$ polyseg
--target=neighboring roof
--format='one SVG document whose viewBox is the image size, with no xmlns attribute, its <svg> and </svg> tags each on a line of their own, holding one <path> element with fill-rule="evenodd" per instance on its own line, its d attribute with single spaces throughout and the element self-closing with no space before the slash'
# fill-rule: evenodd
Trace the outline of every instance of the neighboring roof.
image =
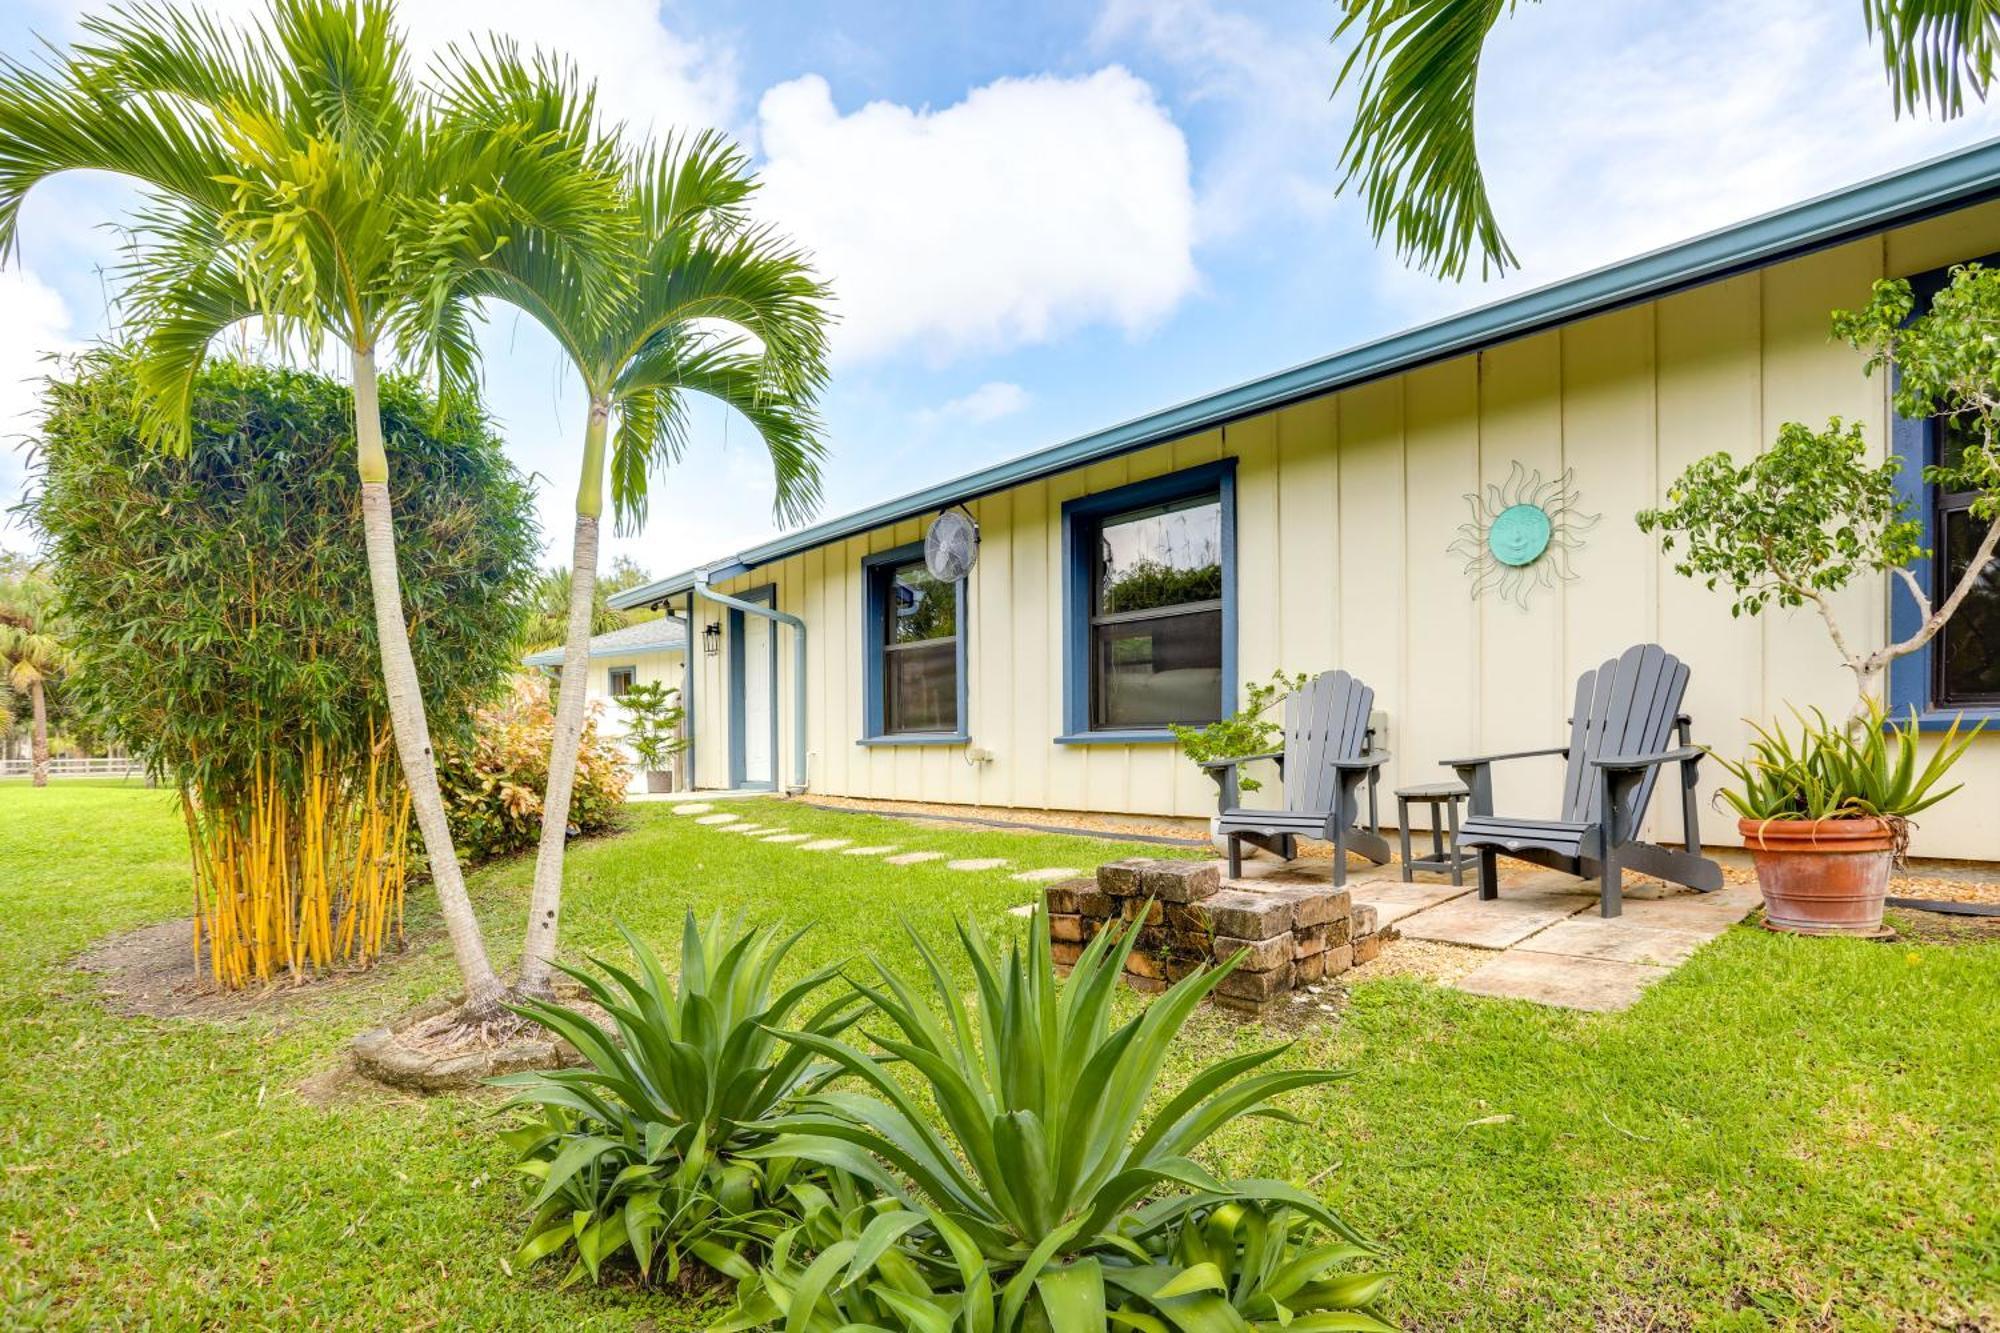
<svg viewBox="0 0 2000 1333">
<path fill-rule="evenodd" d="M 636 656 L 651 652 L 684 650 L 686 645 L 685 625 L 679 618 L 664 616 L 631 625 L 593 637 L 590 642 L 588 655 L 592 659 Z M 528 666 L 561 666 L 564 654 L 561 646 L 525 656 L 521 661 Z"/>
<path fill-rule="evenodd" d="M 1599 269 L 1211 394 L 773 539 L 725 560 L 623 592 L 610 599 L 614 607 L 639 606 L 686 591 L 700 572 L 717 582 L 765 563 L 921 514 L 1316 396 L 1435 362 L 1989 199 L 2000 194 L 2000 138 Z"/>
</svg>

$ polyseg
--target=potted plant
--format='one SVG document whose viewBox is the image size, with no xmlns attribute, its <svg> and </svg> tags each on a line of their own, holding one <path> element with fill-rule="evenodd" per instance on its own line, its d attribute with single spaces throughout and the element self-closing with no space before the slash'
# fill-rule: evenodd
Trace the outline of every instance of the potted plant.
<svg viewBox="0 0 2000 1333">
<path fill-rule="evenodd" d="M 1801 934 L 1883 937 L 1883 909 L 1891 867 L 1906 851 L 1911 817 L 1953 794 L 1958 788 L 1937 787 L 1984 725 L 1962 733 L 1957 720 L 1920 766 L 1914 717 L 1907 726 L 1889 722 L 1872 700 L 1854 726 L 1835 725 L 1819 712 L 1797 715 L 1801 727 L 1795 738 L 1780 725 L 1759 728 L 1749 756 L 1739 762 L 1716 756 L 1737 782 L 1720 793 L 1739 815 L 1739 831 L 1754 860 L 1765 903 L 1767 928 Z"/>
<path fill-rule="evenodd" d="M 686 712 L 678 702 L 679 690 L 653 682 L 645 682 L 631 687 L 614 701 L 627 713 L 628 721 L 625 743 L 632 750 L 640 770 L 644 774 L 647 792 L 653 794 L 668 793 L 673 789 L 672 759 L 688 746 L 680 731 Z"/>
<path fill-rule="evenodd" d="M 1265 683 L 1252 683 L 1247 687 L 1248 702 L 1229 717 L 1199 728 L 1169 725 L 1183 755 L 1195 764 L 1267 754 L 1279 745 L 1282 727 L 1267 715 L 1294 691 L 1303 687 L 1308 677 L 1304 673 L 1288 674 L 1280 669 Z M 1236 782 L 1239 795 L 1261 790 L 1261 780 L 1243 773 Z M 1210 816 L 1210 839 L 1219 852 L 1227 853 L 1227 840 L 1215 831 L 1219 816 Z"/>
</svg>

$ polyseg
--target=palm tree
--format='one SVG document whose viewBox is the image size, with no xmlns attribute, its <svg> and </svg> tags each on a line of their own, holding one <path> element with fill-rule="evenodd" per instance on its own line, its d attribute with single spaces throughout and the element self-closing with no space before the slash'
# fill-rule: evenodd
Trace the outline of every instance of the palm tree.
<svg viewBox="0 0 2000 1333">
<path fill-rule="evenodd" d="M 743 151 L 721 136 L 705 133 L 628 153 L 624 212 L 630 225 L 624 260 L 632 278 L 630 291 L 609 302 L 568 268 L 532 246 L 507 246 L 463 275 L 461 290 L 469 296 L 512 303 L 550 331 L 581 377 L 586 396 L 564 659 L 528 928 L 518 986 L 529 994 L 547 991 L 558 934 L 567 820 L 583 726 L 606 470 L 621 530 L 634 530 L 645 521 L 650 477 L 683 451 L 691 395 L 717 400 L 745 416 L 762 441 L 775 470 L 777 517 L 790 522 L 818 504 L 821 449 L 815 403 L 827 376 L 828 294 L 803 253 L 769 226 L 750 223 L 744 208 L 756 187 Z M 473 124 L 499 106 L 511 121 L 542 124 L 555 113 L 534 90 L 573 82 L 570 74 L 539 59 L 530 67 L 504 45 L 459 65 L 452 99 Z"/>
<path fill-rule="evenodd" d="M 378 359 L 396 347 L 426 362 L 446 390 L 468 384 L 475 364 L 469 312 L 437 275 L 468 258 L 523 244 L 583 273 L 613 211 L 615 176 L 585 160 L 581 144 L 501 125 L 475 138 L 441 124 L 414 78 L 387 0 L 271 0 L 268 24 L 244 29 L 152 4 L 85 21 L 85 36 L 67 60 L 41 69 L 0 63 L 0 260 L 13 252 L 20 203 L 36 183 L 69 170 L 107 170 L 149 186 L 154 200 L 140 215 L 128 302 L 142 337 L 147 430 L 166 447 L 187 448 L 192 379 L 216 334 L 253 314 L 279 342 L 316 353 L 327 340 L 345 347 L 352 372 L 362 517 L 388 705 L 406 781 L 466 993 L 463 1014 L 480 1018 L 496 1013 L 501 993 L 467 896 L 439 792 L 424 705 L 412 658 L 396 566 L 390 478 L 377 397 Z"/>
<path fill-rule="evenodd" d="M 32 725 L 33 787 L 47 786 L 49 757 L 47 688 L 67 663 L 66 653 L 54 630 L 54 594 L 46 581 L 34 573 L 0 584 L 0 679 L 28 700 Z"/>
<path fill-rule="evenodd" d="M 1343 188 L 1359 183 L 1376 239 L 1393 231 L 1399 255 L 1438 276 L 1459 278 L 1476 252 L 1483 274 L 1494 275 L 1519 266 L 1493 212 L 1475 142 L 1474 114 L 1480 63 L 1486 38 L 1500 19 L 1513 11 L 1518 0 L 1342 0 L 1344 14 L 1334 40 L 1352 37 L 1356 43 L 1339 71 L 1336 88 L 1359 82 L 1359 102 L 1342 154 Z M 1984 101 L 2000 58 L 2000 7 L 1991 0 L 1861 0 L 1866 32 L 1878 39 L 1898 116 L 1922 106 L 1946 120 L 1961 115 L 1967 90 Z"/>
<path fill-rule="evenodd" d="M 528 653 L 542 651 L 565 642 L 571 607 L 573 582 L 569 567 L 559 566 L 543 572 L 531 590 L 521 633 L 521 652 Z M 634 617 L 609 607 L 609 591 L 600 580 L 593 591 L 589 615 L 589 634 L 593 637 L 619 629 L 635 622 Z"/>
</svg>

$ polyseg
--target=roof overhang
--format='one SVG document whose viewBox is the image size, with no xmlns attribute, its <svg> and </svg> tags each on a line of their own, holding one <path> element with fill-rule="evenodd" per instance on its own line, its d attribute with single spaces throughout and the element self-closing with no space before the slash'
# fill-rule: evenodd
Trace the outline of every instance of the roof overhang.
<svg viewBox="0 0 2000 1333">
<path fill-rule="evenodd" d="M 762 564 L 942 508 L 1317 396 L 1406 371 L 1900 226 L 2000 196 L 2000 139 L 1991 141 L 1691 239 L 1174 406 L 793 532 L 745 550 L 727 561 L 632 589 L 610 599 L 617 609 L 652 604 L 692 589 L 699 573 L 716 582 Z"/>
</svg>

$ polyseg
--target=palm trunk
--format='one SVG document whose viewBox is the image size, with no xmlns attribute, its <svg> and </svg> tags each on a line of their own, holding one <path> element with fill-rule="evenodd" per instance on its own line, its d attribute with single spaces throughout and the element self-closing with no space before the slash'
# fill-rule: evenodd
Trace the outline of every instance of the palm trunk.
<svg viewBox="0 0 2000 1333">
<path fill-rule="evenodd" d="M 49 749 L 45 689 L 41 680 L 32 680 L 29 685 L 32 720 L 32 745 L 33 765 L 32 786 L 38 788 L 46 787 L 48 783 Z"/>
<path fill-rule="evenodd" d="M 494 1011 L 503 989 L 490 964 L 457 859 L 438 782 L 425 711 L 402 607 L 386 456 L 383 444 L 373 351 L 356 349 L 353 354 L 355 413 L 364 531 L 379 647 L 393 733 L 445 923 L 465 989 L 463 1009 L 469 1016 L 484 1016 Z"/>
<path fill-rule="evenodd" d="M 600 399 L 591 401 L 574 536 L 568 623 L 555 719 L 529 919 L 523 947 L 519 990 L 539 996 L 549 992 L 559 930 L 568 820 L 585 719 L 588 691 L 588 656 L 597 569 L 605 442 L 609 405 Z"/>
</svg>

